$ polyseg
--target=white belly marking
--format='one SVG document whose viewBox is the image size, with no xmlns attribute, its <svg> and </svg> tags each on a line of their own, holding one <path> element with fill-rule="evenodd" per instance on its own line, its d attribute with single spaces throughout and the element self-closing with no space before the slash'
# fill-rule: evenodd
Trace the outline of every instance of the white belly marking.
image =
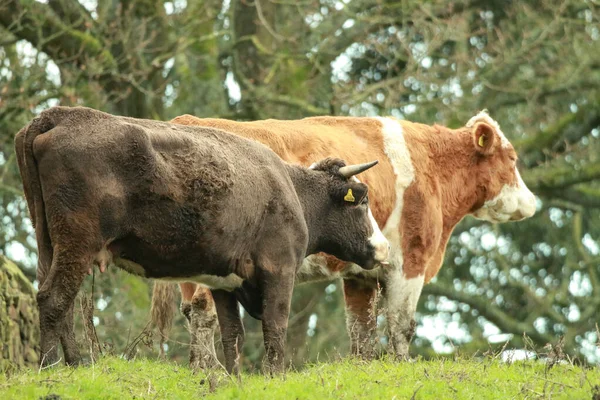
<svg viewBox="0 0 600 400">
<path fill-rule="evenodd" d="M 203 274 L 184 278 L 175 278 L 169 277 L 161 278 L 161 280 L 181 282 L 194 282 L 205 286 L 212 289 L 219 289 L 228 291 L 232 291 L 237 288 L 241 287 L 244 280 L 236 274 L 232 273 L 224 277 L 220 276 L 210 275 Z"/>
</svg>

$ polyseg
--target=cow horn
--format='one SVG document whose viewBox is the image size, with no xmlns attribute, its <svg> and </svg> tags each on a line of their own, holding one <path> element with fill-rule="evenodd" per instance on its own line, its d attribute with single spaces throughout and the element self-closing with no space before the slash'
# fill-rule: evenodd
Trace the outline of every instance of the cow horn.
<svg viewBox="0 0 600 400">
<path fill-rule="evenodd" d="M 371 162 L 360 164 L 344 166 L 339 169 L 339 173 L 345 178 L 347 179 L 353 176 L 361 173 L 369 169 L 377 164 L 379 160 L 376 160 Z"/>
</svg>

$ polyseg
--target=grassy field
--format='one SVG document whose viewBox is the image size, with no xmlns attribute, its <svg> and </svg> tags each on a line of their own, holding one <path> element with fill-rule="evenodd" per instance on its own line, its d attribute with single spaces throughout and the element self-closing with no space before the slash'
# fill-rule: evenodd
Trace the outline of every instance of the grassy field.
<svg viewBox="0 0 600 400">
<path fill-rule="evenodd" d="M 410 363 L 398 363 L 383 361 L 366 362 L 355 360 L 346 360 L 338 363 L 312 365 L 299 372 L 288 372 L 285 377 L 270 378 L 260 375 L 242 375 L 240 382 L 219 373 L 208 378 L 202 374 L 193 375 L 186 366 L 151 360 L 127 361 L 108 356 L 95 365 L 73 369 L 62 366 L 42 371 L 24 371 L 9 377 L 0 375 L 0 399 L 128 399 L 132 398 L 155 399 L 191 399 L 196 397 L 227 399 L 359 399 L 363 398 L 400 399 L 535 399 L 540 398 L 573 399 L 600 399 L 600 372 L 598 368 L 586 369 L 566 364 L 556 365 L 549 369 L 544 363 L 534 361 L 506 363 L 491 359 L 421 361 Z"/>
</svg>

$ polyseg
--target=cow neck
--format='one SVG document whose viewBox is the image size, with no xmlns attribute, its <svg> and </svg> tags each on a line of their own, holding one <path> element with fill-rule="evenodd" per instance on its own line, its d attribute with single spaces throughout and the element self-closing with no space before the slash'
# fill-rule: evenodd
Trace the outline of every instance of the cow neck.
<svg viewBox="0 0 600 400">
<path fill-rule="evenodd" d="M 470 130 L 465 128 L 453 130 L 437 125 L 432 128 L 434 132 L 430 133 L 424 143 L 426 147 L 424 154 L 428 155 L 426 160 L 422 163 L 424 179 L 437 179 L 437 186 L 432 181 L 427 185 L 432 191 L 432 196 L 438 185 L 442 203 L 441 205 L 445 230 L 452 230 L 473 208 L 480 197 L 474 178 L 476 174 L 478 154 L 474 153 L 473 139 Z"/>
<path fill-rule="evenodd" d="M 320 222 L 323 218 L 320 218 L 320 212 L 323 207 L 323 196 L 326 192 L 322 186 L 323 180 L 315 172 L 299 166 L 287 164 L 288 172 L 294 186 L 302 208 L 309 235 L 308 245 L 306 255 L 314 254 L 320 251 L 320 239 L 321 235 Z"/>
</svg>

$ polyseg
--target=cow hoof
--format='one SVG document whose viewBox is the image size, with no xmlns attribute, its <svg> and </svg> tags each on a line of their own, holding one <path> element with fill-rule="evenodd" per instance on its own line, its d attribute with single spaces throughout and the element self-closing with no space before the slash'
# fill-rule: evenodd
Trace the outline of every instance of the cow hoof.
<svg viewBox="0 0 600 400">
<path fill-rule="evenodd" d="M 410 362 L 411 360 L 410 356 L 406 353 L 402 353 L 398 354 L 394 354 L 393 357 L 396 362 Z"/>
<path fill-rule="evenodd" d="M 79 360 L 74 360 L 66 361 L 65 363 L 67 366 L 76 368 L 81 366 L 82 367 L 86 367 L 91 365 L 92 364 L 90 361 L 78 359 Z"/>
</svg>

